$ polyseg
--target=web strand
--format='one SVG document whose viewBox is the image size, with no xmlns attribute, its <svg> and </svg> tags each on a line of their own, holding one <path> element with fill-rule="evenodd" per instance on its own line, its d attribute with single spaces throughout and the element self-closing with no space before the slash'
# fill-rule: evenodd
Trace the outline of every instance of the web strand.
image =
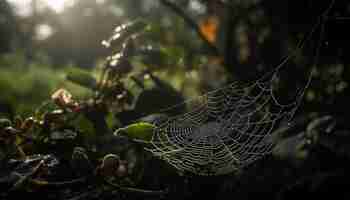
<svg viewBox="0 0 350 200">
<path fill-rule="evenodd" d="M 297 47 L 291 54 L 286 57 L 272 70 L 253 82 L 248 84 L 240 84 L 236 82 L 209 92 L 198 97 L 189 100 L 182 103 L 194 105 L 191 111 L 186 113 L 169 118 L 163 123 L 157 124 L 149 144 L 145 149 L 176 168 L 181 171 L 186 171 L 200 175 L 215 175 L 226 174 L 242 168 L 270 153 L 274 147 L 273 132 L 275 127 L 282 122 L 291 120 L 299 106 L 306 90 L 309 86 L 311 82 L 313 74 L 312 69 L 304 87 L 298 91 L 294 101 L 288 104 L 283 104 L 279 102 L 274 93 L 273 83 L 282 67 L 286 65 L 288 61 L 304 48 L 306 42 L 310 41 L 319 26 L 320 32 L 312 68 L 317 66 L 324 35 L 325 27 L 324 19 L 326 19 L 336 0 L 332 0 L 328 8 L 324 11 L 310 31 L 303 39 L 298 42 Z M 180 104 L 161 110 L 164 112 L 176 108 Z"/>
</svg>

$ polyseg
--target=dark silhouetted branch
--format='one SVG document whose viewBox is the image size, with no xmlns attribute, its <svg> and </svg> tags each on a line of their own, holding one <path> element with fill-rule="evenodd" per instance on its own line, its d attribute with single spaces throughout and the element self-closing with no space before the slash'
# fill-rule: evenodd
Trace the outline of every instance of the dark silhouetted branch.
<svg viewBox="0 0 350 200">
<path fill-rule="evenodd" d="M 202 33 L 197 23 L 186 14 L 184 10 L 179 7 L 175 4 L 168 0 L 159 0 L 162 4 L 170 9 L 179 16 L 183 18 L 185 22 L 186 23 L 195 31 L 200 38 L 208 47 L 214 54 L 219 55 L 219 49 L 208 40 Z"/>
<path fill-rule="evenodd" d="M 135 193 L 139 194 L 148 195 L 159 195 L 161 196 L 167 194 L 167 191 L 159 190 L 160 191 L 149 190 L 139 189 L 137 188 L 123 187 L 117 184 L 111 182 L 105 179 L 104 178 L 105 183 L 106 183 L 111 186 L 123 192 Z"/>
</svg>

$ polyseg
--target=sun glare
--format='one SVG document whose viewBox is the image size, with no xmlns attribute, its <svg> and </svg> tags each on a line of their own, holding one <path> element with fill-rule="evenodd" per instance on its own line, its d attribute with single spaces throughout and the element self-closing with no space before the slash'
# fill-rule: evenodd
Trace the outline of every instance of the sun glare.
<svg viewBox="0 0 350 200">
<path fill-rule="evenodd" d="M 65 8 L 65 7 L 70 6 L 74 3 L 74 0 L 43 0 L 43 2 L 45 2 L 49 8 L 53 9 L 54 11 L 60 13 L 58 12 L 62 12 Z"/>
<path fill-rule="evenodd" d="M 56 12 L 56 13 L 60 13 L 67 7 L 72 6 L 75 2 L 75 0 L 36 0 L 36 5 L 39 10 L 43 8 L 49 8 Z M 33 0 L 8 0 L 9 3 L 13 5 L 17 13 L 21 16 L 29 16 L 32 12 Z"/>
</svg>

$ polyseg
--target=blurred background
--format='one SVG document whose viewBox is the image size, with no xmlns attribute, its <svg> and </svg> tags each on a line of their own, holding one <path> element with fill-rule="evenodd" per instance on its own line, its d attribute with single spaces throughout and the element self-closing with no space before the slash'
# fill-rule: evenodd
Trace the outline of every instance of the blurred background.
<svg viewBox="0 0 350 200">
<path fill-rule="evenodd" d="M 173 1 L 141 0 L 1 0 L 0 5 L 0 111 L 1 115 L 28 114 L 55 90 L 61 87 L 68 88 L 77 97 L 86 95 L 88 91 L 65 80 L 65 70 L 72 68 L 82 68 L 94 73 L 109 53 L 100 43 L 110 36 L 116 26 L 137 19 L 145 19 L 151 26 L 152 33 L 145 36 L 142 46 L 160 50 L 161 54 L 151 53 L 143 61 L 143 66 L 170 82 L 174 87 L 186 95 L 195 95 L 223 85 L 232 80 L 253 80 L 279 64 L 283 58 L 291 53 L 300 39 L 309 33 L 321 14 L 329 5 L 329 1 L 295 1 L 273 2 L 250 0 L 246 1 L 202 0 L 181 0 Z M 321 30 L 319 25 L 298 56 L 291 60 L 283 70 L 287 75 L 281 81 L 292 88 L 302 88 L 312 68 L 312 64 L 317 63 L 315 76 L 305 98 L 303 110 L 322 112 L 343 112 L 348 100 L 347 95 L 349 74 L 348 65 L 349 57 L 345 56 L 349 49 L 348 33 L 345 29 L 349 22 L 345 19 L 331 19 L 324 21 L 325 29 L 320 47 L 320 55 L 315 61 L 315 49 L 318 44 Z M 337 0 L 329 15 L 339 17 L 349 16 L 349 3 Z M 293 97 L 293 91 L 284 90 L 283 97 Z"/>
</svg>

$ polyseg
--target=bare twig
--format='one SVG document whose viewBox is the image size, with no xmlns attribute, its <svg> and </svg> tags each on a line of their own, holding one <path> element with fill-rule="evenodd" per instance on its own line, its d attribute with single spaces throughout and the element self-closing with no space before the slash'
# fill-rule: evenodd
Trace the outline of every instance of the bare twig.
<svg viewBox="0 0 350 200">
<path fill-rule="evenodd" d="M 343 20 L 350 20 L 350 17 L 328 17 L 327 20 L 338 20 L 336 21 L 340 20 L 338 21 Z"/>
<path fill-rule="evenodd" d="M 88 178 L 86 177 L 81 177 L 83 178 L 79 178 L 67 181 L 55 182 L 51 182 L 35 179 L 29 179 L 28 182 L 34 185 L 43 187 L 54 188 L 66 188 L 71 187 L 76 185 L 80 185 L 88 182 Z"/>
<path fill-rule="evenodd" d="M 87 191 L 79 194 L 67 200 L 75 200 L 88 199 L 86 198 L 93 194 L 95 194 L 98 190 L 98 188 L 93 188 L 95 189 L 89 190 Z"/>
<path fill-rule="evenodd" d="M 139 189 L 137 188 L 123 187 L 117 184 L 111 182 L 106 179 L 103 179 L 105 183 L 106 183 L 111 186 L 123 192 L 136 193 L 146 195 L 164 195 L 168 192 L 167 191 L 159 190 L 160 191 L 149 190 Z"/>
<path fill-rule="evenodd" d="M 205 43 L 214 54 L 218 55 L 220 54 L 219 49 L 208 40 L 202 33 L 198 25 L 191 17 L 186 14 L 184 10 L 179 7 L 175 4 L 168 0 L 159 0 L 162 4 L 170 9 L 174 12 L 179 16 L 183 18 L 185 22 L 186 23 L 194 30 L 203 42 L 205 42 Z"/>
</svg>

